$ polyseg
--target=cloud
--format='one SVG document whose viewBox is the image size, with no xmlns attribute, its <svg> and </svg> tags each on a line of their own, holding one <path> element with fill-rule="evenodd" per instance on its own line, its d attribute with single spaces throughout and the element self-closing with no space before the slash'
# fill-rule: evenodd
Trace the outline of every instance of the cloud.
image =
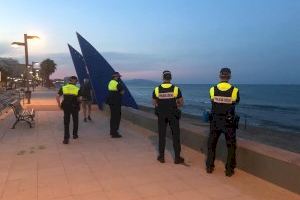
<svg viewBox="0 0 300 200">
<path fill-rule="evenodd" d="M 0 55 L 5 54 L 8 52 L 8 47 L 5 43 L 1 42 L 0 43 Z"/>
<path fill-rule="evenodd" d="M 14 57 L 18 59 L 18 58 L 22 58 L 22 56 L 24 60 L 24 46 L 20 46 L 12 47 L 10 43 L 11 42 L 0 41 L 0 57 Z M 23 59 L 22 62 L 24 62 Z"/>
<path fill-rule="evenodd" d="M 160 79 L 162 68 L 161 66 L 165 66 L 165 63 L 162 58 L 157 57 L 152 55 L 134 54 L 123 53 L 115 52 L 105 52 L 101 54 L 104 56 L 104 57 L 111 65 L 116 71 L 120 71 L 123 75 L 124 79 L 128 79 L 142 77 L 146 77 L 149 79 L 155 78 Z M 75 69 L 71 57 L 69 53 L 55 53 L 57 54 L 52 54 L 34 55 L 30 58 L 35 61 L 41 61 L 47 58 L 53 59 L 57 65 L 57 70 L 52 76 L 52 78 L 62 78 L 65 76 L 69 76 L 75 73 Z"/>
<path fill-rule="evenodd" d="M 0 57 L 10 57 L 11 53 L 14 48 L 11 47 L 9 43 L 5 42 L 1 42 L 0 40 Z M 24 49 L 23 52 L 24 54 Z"/>
<path fill-rule="evenodd" d="M 161 79 L 161 74 L 163 70 L 167 69 L 171 71 L 173 75 L 173 79 L 175 83 L 213 83 L 218 81 L 218 74 L 221 67 L 227 66 L 231 68 L 233 73 L 233 77 L 232 81 L 235 83 L 284 83 L 299 84 L 298 77 L 295 75 L 299 73 L 299 58 L 292 56 L 283 56 L 291 59 L 284 59 L 278 56 L 261 57 L 262 54 L 254 52 L 249 52 L 231 53 L 233 52 L 223 53 L 217 52 L 214 54 L 185 55 L 177 55 L 167 56 L 140 54 L 133 54 L 118 52 L 103 52 L 102 54 L 115 70 L 121 72 L 124 79 L 148 79 L 157 81 Z M 57 53 L 51 54 L 30 55 L 30 61 L 40 62 L 47 58 L 53 59 L 57 64 L 57 70 L 52 76 L 52 78 L 61 78 L 75 74 L 74 66 L 71 57 L 69 53 Z M 24 57 L 19 57 L 20 63 L 24 63 Z M 5 48 L 2 47 L 2 52 L 5 52 Z"/>
<path fill-rule="evenodd" d="M 137 79 L 149 79 L 159 81 L 161 77 L 161 73 L 157 70 L 143 70 L 141 71 L 126 71 L 122 73 L 123 78 L 124 80 Z"/>
<path fill-rule="evenodd" d="M 115 68 L 120 68 L 120 70 L 118 71 L 125 70 L 130 70 L 128 71 L 136 70 L 140 71 L 141 70 L 155 69 L 159 69 L 165 64 L 162 58 L 154 55 L 140 54 L 118 53 L 120 52 L 104 52 L 103 55 L 108 62 Z"/>
<path fill-rule="evenodd" d="M 49 58 L 53 60 L 57 65 L 57 69 L 54 74 L 52 74 L 51 78 L 62 78 L 66 76 L 74 75 L 76 74 L 75 70 L 71 57 L 69 53 L 54 53 L 50 54 L 46 54 L 36 55 L 31 56 L 31 60 L 39 62 L 41 62 L 46 59 Z"/>
<path fill-rule="evenodd" d="M 103 52 L 102 54 L 115 70 L 121 72 L 124 80 L 133 79 L 148 79 L 157 81 L 161 80 L 161 75 L 162 71 L 167 69 L 171 71 L 173 75 L 174 82 L 179 83 L 205 83 L 213 81 L 217 81 L 216 70 L 212 65 L 207 65 L 204 59 L 193 59 L 183 56 L 177 56 L 173 57 L 167 56 L 166 57 L 155 55 L 122 53 L 118 52 Z M 30 56 L 30 62 L 33 61 L 40 62 L 47 58 L 53 59 L 57 65 L 57 70 L 50 78 L 61 78 L 76 74 L 74 66 L 71 57 L 69 53 L 55 53 L 53 54 L 43 54 L 37 55 L 37 54 Z M 24 62 L 24 57 L 19 57 L 20 63 Z"/>
</svg>

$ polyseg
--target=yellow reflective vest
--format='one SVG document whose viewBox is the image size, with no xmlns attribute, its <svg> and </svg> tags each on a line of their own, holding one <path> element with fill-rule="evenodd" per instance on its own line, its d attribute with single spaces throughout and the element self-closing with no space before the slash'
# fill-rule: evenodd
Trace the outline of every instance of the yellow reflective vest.
<svg viewBox="0 0 300 200">
<path fill-rule="evenodd" d="M 225 116 L 229 114 L 234 114 L 235 112 L 235 105 L 239 100 L 239 89 L 226 82 L 221 82 L 215 86 L 211 87 L 210 91 L 209 91 L 212 104 L 212 111 L 213 115 Z"/>
<path fill-rule="evenodd" d="M 120 87 L 121 86 L 119 82 L 113 79 L 113 80 L 110 81 L 108 85 L 108 96 L 106 102 L 107 104 L 112 105 L 117 105 L 121 106 L 122 99 L 122 87 Z M 118 85 L 119 86 L 119 90 L 118 87 Z M 119 91 L 120 89 L 121 91 Z"/>
<path fill-rule="evenodd" d="M 69 95 L 78 96 L 79 90 L 79 89 L 76 85 L 70 84 L 66 84 L 66 85 L 62 87 L 63 96 L 64 95 Z"/>
<path fill-rule="evenodd" d="M 119 83 L 115 80 L 114 79 L 110 81 L 108 85 L 108 90 L 111 91 L 118 91 L 118 88 L 117 87 Z"/>
<path fill-rule="evenodd" d="M 158 85 L 158 87 L 155 88 L 155 96 L 159 99 L 172 99 L 177 97 L 178 95 L 178 87 L 176 86 L 175 85 L 173 90 L 171 90 L 172 84 L 168 83 L 164 83 L 160 85 L 161 88 L 166 89 L 165 91 L 160 90 Z M 167 89 L 169 89 L 170 87 L 170 90 Z"/>
<path fill-rule="evenodd" d="M 210 95 L 211 101 L 218 103 L 231 104 L 236 102 L 237 100 L 238 90 L 239 92 L 238 88 L 234 87 L 232 92 L 230 96 L 228 97 L 221 96 L 217 95 L 215 95 L 215 87 L 211 87 L 210 90 Z M 233 86 L 230 84 L 226 82 L 221 82 L 216 86 L 219 91 L 225 92 L 230 90 Z"/>
</svg>

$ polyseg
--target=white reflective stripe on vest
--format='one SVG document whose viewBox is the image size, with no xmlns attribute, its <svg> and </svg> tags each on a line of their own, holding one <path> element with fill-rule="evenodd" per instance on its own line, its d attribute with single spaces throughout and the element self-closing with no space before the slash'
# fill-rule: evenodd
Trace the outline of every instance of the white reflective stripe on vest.
<svg viewBox="0 0 300 200">
<path fill-rule="evenodd" d="M 213 101 L 216 103 L 228 104 L 232 104 L 233 102 L 232 103 L 232 98 L 230 97 L 216 96 L 215 95 Z"/>
<path fill-rule="evenodd" d="M 173 99 L 174 97 L 174 92 L 168 92 L 166 93 L 159 93 L 158 96 L 159 99 Z"/>
</svg>

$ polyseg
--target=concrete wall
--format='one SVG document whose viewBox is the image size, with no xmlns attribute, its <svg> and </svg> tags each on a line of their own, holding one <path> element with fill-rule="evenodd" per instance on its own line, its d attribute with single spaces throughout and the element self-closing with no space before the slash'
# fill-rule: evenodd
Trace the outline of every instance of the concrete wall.
<svg viewBox="0 0 300 200">
<path fill-rule="evenodd" d="M 237 139 L 237 167 L 240 169 L 285 188 L 296 193 L 300 194 L 300 154 L 287 151 L 274 147 L 250 141 L 242 139 Z M 208 131 L 207 127 L 202 127 L 183 122 L 180 123 L 181 130 L 181 138 L 182 144 L 199 151 L 206 153 L 207 151 L 207 145 Z M 124 107 L 122 109 L 122 118 L 132 122 L 135 124 L 156 132 L 157 132 L 157 117 L 151 113 Z M 217 159 L 224 161 L 226 160 L 227 152 L 225 140 L 221 137 L 218 144 L 217 151 Z M 105 107 L 104 111 L 109 112 L 107 107 Z"/>
</svg>

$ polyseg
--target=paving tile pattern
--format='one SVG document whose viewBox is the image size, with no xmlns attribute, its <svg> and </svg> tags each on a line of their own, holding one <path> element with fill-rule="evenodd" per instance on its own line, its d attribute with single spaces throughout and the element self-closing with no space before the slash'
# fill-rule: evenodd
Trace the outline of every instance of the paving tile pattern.
<svg viewBox="0 0 300 200">
<path fill-rule="evenodd" d="M 62 145 L 63 134 L 62 111 L 37 111 L 35 127 L 31 129 L 25 124 L 19 123 L 16 129 L 10 129 L 14 119 L 11 113 L 0 117 L 0 200 L 137 200 L 141 199 L 150 200 L 252 200 L 257 199 L 261 200 L 272 199 L 299 200 L 300 196 L 239 170 L 230 178 L 224 176 L 224 165 L 220 162 L 216 162 L 216 171 L 210 175 L 205 172 L 204 164 L 205 156 L 183 145 L 183 155 L 186 160 L 186 165 L 173 165 L 172 150 L 172 143 L 168 141 L 165 164 L 156 162 L 157 148 L 157 134 L 126 121 L 121 122 L 121 133 L 124 137 L 120 139 L 110 139 L 109 134 L 109 120 L 107 116 L 99 111 L 94 114 L 92 123 L 84 123 L 80 117 L 79 136 L 78 140 L 71 140 L 69 145 Z"/>
</svg>

